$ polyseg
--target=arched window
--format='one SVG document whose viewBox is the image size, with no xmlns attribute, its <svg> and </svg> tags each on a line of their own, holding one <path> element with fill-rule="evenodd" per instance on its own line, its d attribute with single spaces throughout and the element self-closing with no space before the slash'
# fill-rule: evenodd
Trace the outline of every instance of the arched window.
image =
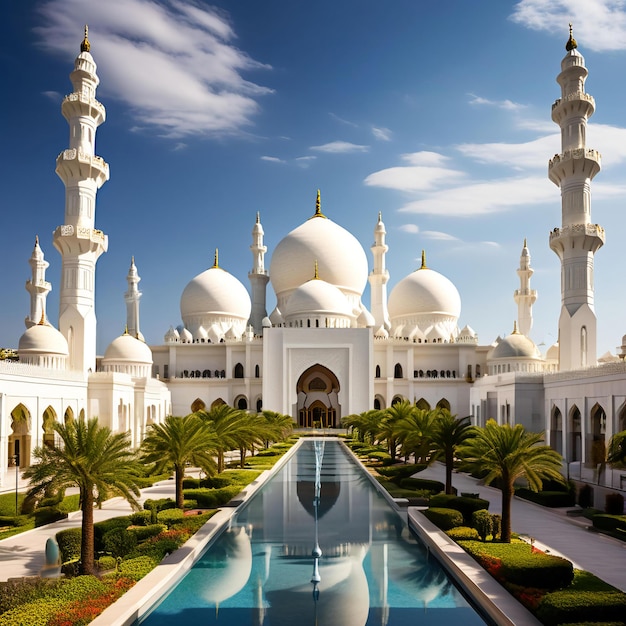
<svg viewBox="0 0 626 626">
<path fill-rule="evenodd" d="M 399 403 L 403 402 L 403 400 L 402 396 L 396 396 L 392 399 L 391 406 L 393 406 Z"/>
<path fill-rule="evenodd" d="M 440 409 L 444 409 L 450 411 L 451 407 L 449 401 L 445 398 L 441 398 L 443 399 L 440 399 L 436 406 L 436 407 Z"/>
<path fill-rule="evenodd" d="M 248 404 L 247 399 L 243 396 L 237 400 L 237 401 L 236 405 L 238 410 L 247 410 L 248 406 Z"/>
<path fill-rule="evenodd" d="M 381 370 L 380 365 L 376 365 L 375 372 L 375 376 L 376 378 L 380 378 L 381 376 Z"/>
<path fill-rule="evenodd" d="M 476 364 L 475 366 L 476 378 L 480 377 L 481 375 L 481 369 L 479 364 Z"/>
<path fill-rule="evenodd" d="M 237 363 L 234 368 L 234 378 L 244 378 L 244 369 L 242 364 L 241 363 Z"/>
<path fill-rule="evenodd" d="M 416 403 L 416 407 L 419 409 L 424 410 L 430 410 L 430 405 L 424 398 L 420 398 Z"/>
<path fill-rule="evenodd" d="M 257 413 L 260 413 L 262 410 L 262 398 L 258 398 L 256 402 L 256 409 Z"/>
<path fill-rule="evenodd" d="M 258 364 L 256 364 L 255 367 L 255 378 L 260 378 L 260 368 Z"/>
<path fill-rule="evenodd" d="M 225 378 L 225 370 L 221 370 L 220 372 L 220 376 L 221 378 Z"/>
<path fill-rule="evenodd" d="M 403 378 L 403 371 L 402 367 L 400 363 L 396 363 L 394 367 L 394 378 L 399 379 Z"/>
</svg>

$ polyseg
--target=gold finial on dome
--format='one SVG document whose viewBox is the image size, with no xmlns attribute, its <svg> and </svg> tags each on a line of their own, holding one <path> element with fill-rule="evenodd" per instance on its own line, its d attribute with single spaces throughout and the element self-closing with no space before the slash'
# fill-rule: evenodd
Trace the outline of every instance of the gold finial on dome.
<svg viewBox="0 0 626 626">
<path fill-rule="evenodd" d="M 573 36 L 573 29 L 571 21 L 569 24 L 569 38 L 567 42 L 565 47 L 568 52 L 573 50 L 577 48 L 577 43 Z"/>
<path fill-rule="evenodd" d="M 126 323 L 123 335 L 126 336 L 130 335 L 129 334 L 128 330 L 128 326 Z"/>
<path fill-rule="evenodd" d="M 316 206 L 315 212 L 313 217 L 319 217 L 326 218 L 326 217 L 321 211 L 321 196 L 319 188 L 317 191 Z"/>
<path fill-rule="evenodd" d="M 422 250 L 421 259 L 421 268 L 419 269 L 428 269 L 427 265 L 426 264 L 426 253 L 424 249 Z"/>
<path fill-rule="evenodd" d="M 90 43 L 88 39 L 88 25 L 85 25 L 84 34 L 84 39 L 82 43 L 81 44 L 81 52 L 90 52 Z"/>
<path fill-rule="evenodd" d="M 517 326 L 517 322 L 518 321 L 514 320 L 514 325 L 512 334 L 520 334 Z"/>
<path fill-rule="evenodd" d="M 219 251 L 217 247 L 215 250 L 214 261 L 214 265 L 211 267 L 214 268 L 219 268 Z"/>
<path fill-rule="evenodd" d="M 319 271 L 318 262 L 316 258 L 314 265 L 314 275 L 313 279 L 316 280 L 320 279 L 319 275 Z"/>
<path fill-rule="evenodd" d="M 256 223 L 259 224 L 260 224 L 260 213 L 261 212 L 257 211 L 256 218 Z"/>
<path fill-rule="evenodd" d="M 39 325 L 46 325 L 45 311 L 42 311 L 41 319 L 40 320 L 38 324 Z"/>
</svg>

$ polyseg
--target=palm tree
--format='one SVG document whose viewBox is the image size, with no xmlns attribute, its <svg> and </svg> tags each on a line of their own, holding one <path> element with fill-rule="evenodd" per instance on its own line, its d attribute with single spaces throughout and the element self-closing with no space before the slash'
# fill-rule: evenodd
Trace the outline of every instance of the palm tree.
<svg viewBox="0 0 626 626">
<path fill-rule="evenodd" d="M 434 420 L 431 439 L 436 455 L 443 457 L 445 465 L 445 494 L 452 494 L 452 473 L 458 450 L 466 441 L 474 435 L 474 430 L 471 425 L 471 417 L 458 418 L 450 413 L 448 409 L 439 409 L 435 411 L 436 416 Z"/>
<path fill-rule="evenodd" d="M 216 465 L 214 460 L 217 439 L 213 431 L 193 413 L 184 417 L 167 416 L 162 424 L 151 424 L 141 447 L 141 460 L 145 463 L 155 463 L 156 471 L 173 468 L 175 476 L 175 499 L 177 508 L 184 509 L 183 482 L 186 464 L 190 464 L 200 468 L 208 475 L 215 473 Z"/>
<path fill-rule="evenodd" d="M 620 469 L 626 468 L 626 430 L 625 430 L 613 435 L 610 440 L 607 459 L 608 463 Z"/>
<path fill-rule="evenodd" d="M 259 440 L 259 428 L 245 411 L 234 408 L 226 404 L 221 404 L 213 407 L 208 411 L 204 410 L 195 413 L 199 418 L 213 429 L 216 437 L 215 448 L 217 456 L 217 473 L 223 472 L 225 468 L 225 453 L 232 450 L 247 449 Z"/>
<path fill-rule="evenodd" d="M 413 453 L 415 462 L 416 463 L 426 464 L 430 462 L 433 451 L 432 436 L 437 410 L 428 410 L 415 407 L 411 413 L 399 423 L 398 428 L 399 432 L 398 437 L 402 453 L 405 457 Z"/>
<path fill-rule="evenodd" d="M 357 440 L 362 443 L 374 443 L 381 419 L 382 412 L 378 410 L 373 409 L 359 414 L 353 414 L 346 416 L 341 420 L 342 426 L 348 429 L 352 429 L 352 434 L 356 433 Z"/>
<path fill-rule="evenodd" d="M 98 425 L 98 419 L 94 417 L 87 421 L 83 418 L 69 421 L 65 424 L 55 422 L 53 426 L 61 441 L 61 447 L 42 446 L 35 449 L 34 456 L 38 461 L 24 472 L 24 477 L 30 480 L 29 496 L 35 497 L 47 491 L 78 487 L 80 492 L 80 504 L 82 513 L 81 534 L 81 553 L 80 570 L 82 574 L 92 574 L 94 570 L 94 541 L 93 512 L 94 504 L 114 495 L 121 495 L 135 508 L 139 508 L 137 500 L 139 489 L 135 482 L 141 467 L 131 449 L 128 433 L 112 433 L 108 427 Z"/>
<path fill-rule="evenodd" d="M 388 449 L 392 462 L 395 461 L 401 431 L 400 424 L 405 420 L 411 416 L 415 408 L 408 400 L 403 400 L 382 411 L 382 419 L 380 422 L 377 434 L 377 439 L 386 441 Z"/>
<path fill-rule="evenodd" d="M 291 416 L 268 410 L 264 410 L 261 414 L 266 428 L 267 436 L 264 443 L 266 448 L 269 447 L 270 440 L 271 442 L 282 441 L 290 436 L 293 431 L 294 422 Z"/>
<path fill-rule="evenodd" d="M 565 482 L 560 472 L 562 461 L 561 455 L 546 445 L 539 445 L 543 440 L 543 434 L 528 432 L 520 423 L 513 426 L 507 424 L 499 425 L 493 420 L 489 420 L 483 428 L 474 428 L 474 435 L 458 450 L 464 461 L 464 466 L 473 470 L 486 471 L 487 475 L 484 480 L 487 485 L 498 478 L 501 482 L 502 498 L 502 520 L 501 541 L 507 543 L 511 541 L 511 503 L 514 492 L 514 482 L 519 478 L 526 478 L 529 488 L 534 491 L 540 491 L 543 478 Z"/>
</svg>

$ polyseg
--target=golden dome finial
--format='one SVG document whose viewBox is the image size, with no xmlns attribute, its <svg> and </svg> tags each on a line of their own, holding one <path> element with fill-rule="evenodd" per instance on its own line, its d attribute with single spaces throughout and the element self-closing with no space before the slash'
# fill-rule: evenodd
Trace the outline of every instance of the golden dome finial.
<svg viewBox="0 0 626 626">
<path fill-rule="evenodd" d="M 421 261 L 421 268 L 419 269 L 428 269 L 427 265 L 426 264 L 426 253 L 424 249 L 422 250 Z"/>
<path fill-rule="evenodd" d="M 573 50 L 577 48 L 577 43 L 573 36 L 573 29 L 571 21 L 569 24 L 569 38 L 567 42 L 565 47 L 568 52 Z"/>
<path fill-rule="evenodd" d="M 514 320 L 514 326 L 512 334 L 519 334 L 519 331 L 517 326 L 517 322 L 518 321 Z"/>
<path fill-rule="evenodd" d="M 128 329 L 128 325 L 126 323 L 125 327 L 123 335 L 125 335 L 123 336 L 129 335 Z"/>
<path fill-rule="evenodd" d="M 316 258 L 314 265 L 314 275 L 313 279 L 316 280 L 320 278 L 319 275 L 319 271 L 318 262 Z"/>
<path fill-rule="evenodd" d="M 260 213 L 261 212 L 257 211 L 256 218 L 256 223 L 259 224 L 260 224 Z"/>
<path fill-rule="evenodd" d="M 215 268 L 219 268 L 219 251 L 217 247 L 215 250 L 214 261 L 214 265 L 211 267 Z"/>
<path fill-rule="evenodd" d="M 39 325 L 46 325 L 45 311 L 42 311 L 41 319 L 40 320 L 38 324 Z"/>
<path fill-rule="evenodd" d="M 88 25 L 85 25 L 84 34 L 84 39 L 82 43 L 81 44 L 81 52 L 90 52 L 90 43 L 88 39 Z"/>
<path fill-rule="evenodd" d="M 320 217 L 324 218 L 326 217 L 321 211 L 321 196 L 319 188 L 317 191 L 316 206 L 315 212 L 313 217 Z"/>
</svg>

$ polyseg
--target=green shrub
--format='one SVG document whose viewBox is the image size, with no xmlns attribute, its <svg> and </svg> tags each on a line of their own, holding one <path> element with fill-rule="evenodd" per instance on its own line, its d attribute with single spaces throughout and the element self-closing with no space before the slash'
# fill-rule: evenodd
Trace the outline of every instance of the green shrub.
<svg viewBox="0 0 626 626">
<path fill-rule="evenodd" d="M 617 515 L 601 514 L 603 513 L 594 515 L 592 519 L 593 527 L 599 530 L 608 531 L 618 531 L 616 530 L 626 531 L 626 515 Z"/>
<path fill-rule="evenodd" d="M 258 452 L 256 456 L 261 457 L 266 457 L 279 456 L 283 453 L 281 451 L 273 449 L 269 448 L 271 449 L 262 450 Z"/>
<path fill-rule="evenodd" d="M 68 562 L 80 558 L 81 550 L 81 527 L 76 528 L 70 528 L 62 530 L 56 533 L 56 539 L 59 549 L 62 563 Z"/>
<path fill-rule="evenodd" d="M 489 501 L 478 498 L 471 498 L 459 496 L 443 494 L 432 496 L 429 503 L 431 507 L 444 508 L 450 508 L 460 511 L 463 516 L 465 525 L 471 525 L 471 521 L 472 515 L 475 511 L 483 509 L 488 509 L 490 504 Z"/>
<path fill-rule="evenodd" d="M 486 541 L 488 536 L 493 534 L 493 522 L 491 514 L 485 509 L 472 512 L 471 524 L 474 529 L 476 529 L 478 535 L 483 542 Z"/>
<path fill-rule="evenodd" d="M 444 490 L 444 484 L 439 481 L 415 478 L 407 478 L 403 478 L 398 481 L 391 479 L 401 487 L 407 489 L 422 490 L 426 490 L 433 494 L 437 494 Z"/>
<path fill-rule="evenodd" d="M 24 515 L 20 515 L 16 516 L 0 516 L 0 526 L 6 526 L 17 527 L 22 526 L 26 524 L 28 520 L 28 516 Z"/>
<path fill-rule="evenodd" d="M 164 531 L 155 537 L 149 539 L 137 546 L 136 550 L 128 556 L 132 558 L 139 556 L 150 556 L 157 564 L 161 561 L 165 555 L 172 553 L 182 545 L 190 536 L 186 531 L 176 530 Z"/>
<path fill-rule="evenodd" d="M 170 528 L 174 522 L 181 521 L 184 516 L 184 511 L 181 509 L 167 509 L 159 512 L 157 516 L 158 523 L 167 525 Z"/>
<path fill-rule="evenodd" d="M 194 534 L 218 511 L 213 510 L 209 512 L 193 515 L 186 516 L 181 520 L 173 525 L 173 528 L 177 530 L 182 530 L 188 533 L 189 537 Z"/>
<path fill-rule="evenodd" d="M 14 516 L 16 512 L 16 506 L 15 491 L 0 494 L 0 515 L 5 516 Z M 18 506 L 17 510 L 21 513 L 26 499 L 25 493 L 18 493 Z M 27 513 L 27 511 L 23 511 L 23 513 Z"/>
<path fill-rule="evenodd" d="M 165 523 L 158 523 L 144 526 L 133 527 L 129 528 L 127 532 L 132 533 L 136 538 L 137 542 L 140 542 L 150 538 L 156 536 L 168 528 Z"/>
<path fill-rule="evenodd" d="M 371 451 L 367 456 L 369 459 L 381 462 L 382 463 L 388 462 L 391 463 L 391 457 L 389 453 L 385 451 Z"/>
<path fill-rule="evenodd" d="M 103 538 L 105 534 L 114 529 L 119 528 L 127 529 L 126 528 L 131 525 L 130 516 L 121 516 L 98 522 L 94 524 L 94 543 L 96 552 L 100 552 L 104 551 L 104 547 Z"/>
<path fill-rule="evenodd" d="M 516 488 L 515 495 L 526 500 L 530 501 L 549 508 L 566 507 L 570 507 L 575 505 L 575 493 L 561 490 L 557 491 L 550 491 L 544 490 L 536 492 L 526 488 Z"/>
<path fill-rule="evenodd" d="M 430 508 L 421 512 L 438 527 L 442 530 L 449 530 L 455 527 L 462 526 L 463 524 L 463 517 L 461 513 L 455 509 L 443 508 Z"/>
<path fill-rule="evenodd" d="M 626 595 L 616 590 L 609 591 L 560 590 L 545 595 L 537 609 L 536 614 L 543 624 L 550 626 L 578 620 L 611 622 L 615 621 L 623 624 L 623 619 L 626 614 Z"/>
<path fill-rule="evenodd" d="M 479 539 L 479 535 L 478 531 L 474 528 L 464 526 L 460 526 L 444 531 L 449 537 L 455 541 L 477 540 Z"/>
<path fill-rule="evenodd" d="M 128 532 L 126 528 L 122 527 L 118 527 L 110 530 L 104 534 L 102 539 L 103 551 L 110 554 L 114 557 L 123 557 L 133 551 L 137 544 L 137 536 L 133 533 Z"/>
<path fill-rule="evenodd" d="M 501 533 L 502 523 L 502 519 L 501 515 L 496 513 L 491 515 L 492 521 L 492 535 L 493 541 L 500 537 Z"/>
<path fill-rule="evenodd" d="M 104 571 L 116 569 L 117 564 L 117 560 L 113 556 L 106 555 L 99 557 L 97 562 L 99 570 Z"/>
<path fill-rule="evenodd" d="M 70 513 L 71 512 L 78 511 L 80 508 L 80 494 L 72 494 L 74 495 L 65 496 L 59 504 L 58 507 L 62 512 Z"/>
<path fill-rule="evenodd" d="M 149 556 L 139 556 L 134 558 L 123 561 L 120 565 L 119 575 L 137 581 L 139 580 L 149 573 L 159 563 Z"/>
<path fill-rule="evenodd" d="M 624 512 L 624 496 L 619 493 L 608 493 L 605 497 L 605 513 L 612 515 L 622 515 Z"/>
<path fill-rule="evenodd" d="M 144 503 L 144 510 L 150 510 L 154 507 L 156 507 L 157 512 L 163 510 L 174 508 L 177 506 L 174 500 L 170 498 L 164 498 L 162 499 L 147 499 Z"/>
<path fill-rule="evenodd" d="M 84 575 L 68 579 L 61 580 L 59 585 L 55 587 L 49 596 L 67 602 L 77 601 L 82 599 L 104 593 L 107 589 L 107 585 L 95 576 L 88 575 Z"/>
<path fill-rule="evenodd" d="M 590 485 L 586 484 L 579 488 L 578 495 L 578 503 L 581 508 L 585 509 L 589 508 L 593 506 L 593 489 Z"/>
<path fill-rule="evenodd" d="M 129 517 L 131 525 L 136 526 L 145 526 L 150 524 L 151 518 L 151 512 L 147 510 L 143 510 L 132 513 Z"/>
<path fill-rule="evenodd" d="M 257 470 L 243 469 L 230 469 L 217 476 L 206 479 L 207 483 L 211 483 L 215 488 L 219 488 L 233 484 L 246 485 L 250 483 L 260 476 L 261 472 Z M 221 480 L 227 480 L 229 484 L 219 484 Z"/>
<path fill-rule="evenodd" d="M 1 622 L 2 626 L 46 626 L 50 618 L 56 613 L 62 609 L 65 603 L 61 599 L 41 598 L 20 605 L 8 611 L 1 616 Z"/>
<path fill-rule="evenodd" d="M 0 614 L 4 614 L 5 612 L 25 603 L 43 597 L 49 593 L 51 588 L 58 584 L 58 579 L 34 578 L 16 579 L 0 582 Z"/>
<path fill-rule="evenodd" d="M 68 514 L 59 510 L 56 506 L 51 506 L 49 507 L 41 507 L 36 509 L 34 514 L 35 520 L 35 527 L 39 527 L 67 518 Z"/>
<path fill-rule="evenodd" d="M 480 498 L 479 493 L 462 492 L 461 495 L 462 497 L 471 498 Z"/>
<path fill-rule="evenodd" d="M 183 504 L 183 506 L 185 510 L 194 509 L 198 508 L 198 505 L 197 500 L 191 499 L 184 499 Z"/>
<path fill-rule="evenodd" d="M 218 489 L 192 489 L 183 491 L 186 499 L 195 499 L 199 507 L 206 508 L 216 508 L 225 504 L 241 491 L 241 485 L 233 485 Z"/>
<path fill-rule="evenodd" d="M 183 489 L 199 488 L 200 486 L 200 479 L 191 477 L 185 477 L 183 480 Z"/>
<path fill-rule="evenodd" d="M 424 470 L 427 466 L 424 464 L 396 464 L 378 469 L 378 473 L 391 479 L 394 483 L 398 484 L 403 479 L 412 477 L 414 474 Z M 443 483 L 441 483 L 442 487 L 443 490 Z"/>
</svg>

